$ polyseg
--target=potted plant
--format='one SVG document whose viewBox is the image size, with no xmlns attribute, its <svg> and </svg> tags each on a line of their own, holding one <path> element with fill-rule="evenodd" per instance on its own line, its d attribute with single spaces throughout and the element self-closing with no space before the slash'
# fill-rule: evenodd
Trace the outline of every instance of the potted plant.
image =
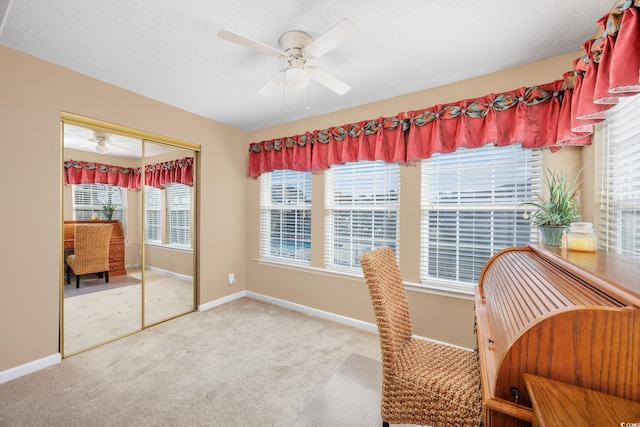
<svg viewBox="0 0 640 427">
<path fill-rule="evenodd" d="M 112 204 L 111 202 L 107 202 L 102 205 L 102 211 L 105 219 L 109 220 L 113 218 L 112 217 L 113 213 L 116 208 L 116 205 Z"/>
<path fill-rule="evenodd" d="M 532 223 L 539 227 L 545 245 L 561 246 L 563 232 L 567 231 L 570 224 L 579 220 L 581 215 L 579 203 L 576 196 L 577 188 L 580 182 L 578 180 L 581 170 L 576 175 L 570 182 L 565 174 L 553 172 L 548 169 L 545 172 L 543 184 L 545 188 L 545 194 L 538 193 L 536 196 L 538 200 L 534 202 L 526 202 L 525 204 L 535 206 L 537 209 L 531 216 Z"/>
</svg>

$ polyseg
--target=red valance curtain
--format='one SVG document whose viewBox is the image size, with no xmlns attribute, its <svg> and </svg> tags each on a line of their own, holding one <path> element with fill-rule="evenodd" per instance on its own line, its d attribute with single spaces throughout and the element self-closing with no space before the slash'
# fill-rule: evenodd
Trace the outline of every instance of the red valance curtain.
<svg viewBox="0 0 640 427">
<path fill-rule="evenodd" d="M 389 162 L 403 162 L 405 158 L 405 149 L 402 114 L 394 117 L 376 119 L 310 132 L 301 135 L 249 144 L 249 177 L 256 178 L 262 173 L 282 169 L 288 169 L 301 171 L 320 170 L 328 168 L 331 164 L 339 164 L 361 160 L 383 160 Z"/>
<path fill-rule="evenodd" d="M 501 147 L 519 142 L 524 148 L 549 148 L 556 151 L 563 144 L 586 144 L 590 143 L 589 134 L 572 132 L 560 119 L 570 104 L 570 98 L 565 98 L 564 80 L 558 80 L 551 83 L 515 90 L 497 95 L 493 94 L 452 104 L 435 106 L 427 109 L 408 112 L 409 126 L 407 141 L 407 161 L 410 162 L 431 157 L 434 153 L 450 153 L 462 147 L 475 148 L 491 143 Z"/>
<path fill-rule="evenodd" d="M 167 183 L 178 183 L 193 187 L 194 180 L 193 173 L 193 157 L 184 157 L 186 158 L 149 165 L 145 165 L 145 184 L 157 188 L 164 189 Z"/>
<path fill-rule="evenodd" d="M 100 163 L 70 160 L 64 162 L 64 184 L 68 185 L 75 184 L 97 183 L 114 185 L 126 188 L 130 190 L 140 190 L 140 168 L 128 168 Z"/>
<path fill-rule="evenodd" d="M 583 43 L 585 54 L 574 62 L 574 69 L 566 73 L 563 78 L 553 82 L 486 96 L 399 114 L 393 117 L 367 121 L 307 133 L 303 135 L 249 144 L 249 177 L 257 178 L 261 173 L 279 169 L 288 169 L 305 171 L 327 169 L 330 165 L 361 160 L 378 160 L 409 163 L 429 157 L 436 153 L 448 153 L 462 147 L 473 148 L 491 143 L 501 146 L 518 143 L 527 148 L 546 148 L 556 150 L 565 145 L 589 145 L 594 124 L 604 120 L 606 110 L 616 104 L 620 98 L 640 93 L 640 0 L 619 0 L 610 12 L 597 21 L 600 27 L 595 38 Z"/>
<path fill-rule="evenodd" d="M 604 120 L 606 111 L 617 103 L 621 97 L 636 95 L 640 92 L 640 1 L 621 0 L 616 3 L 611 12 L 603 16 L 598 22 L 599 27 L 595 37 L 582 44 L 584 55 L 574 61 L 574 70 L 565 74 L 565 84 L 572 97 L 570 117 L 570 126 L 575 131 L 592 133 L 593 125 Z"/>
<path fill-rule="evenodd" d="M 64 162 L 64 184 L 90 184 L 97 183 L 114 185 L 137 191 L 141 190 L 141 168 L 129 168 L 93 162 L 68 160 Z M 184 158 L 145 166 L 145 181 L 147 185 L 163 189 L 167 183 L 172 182 L 193 186 L 193 157 Z"/>
</svg>

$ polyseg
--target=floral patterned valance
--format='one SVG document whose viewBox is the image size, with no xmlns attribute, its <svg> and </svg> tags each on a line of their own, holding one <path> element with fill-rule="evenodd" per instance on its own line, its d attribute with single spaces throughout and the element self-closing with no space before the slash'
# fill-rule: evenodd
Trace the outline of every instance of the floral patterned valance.
<svg viewBox="0 0 640 427">
<path fill-rule="evenodd" d="M 141 168 L 130 168 L 93 162 L 68 160 L 64 162 L 64 185 L 77 184 L 97 183 L 114 185 L 137 191 L 141 190 Z M 193 157 L 184 158 L 145 166 L 145 184 L 163 189 L 167 183 L 174 182 L 192 186 L 194 181 L 193 172 Z"/>
<path fill-rule="evenodd" d="M 331 165 L 360 160 L 375 160 L 409 163 L 440 153 L 452 152 L 461 147 L 474 148 L 491 143 L 500 146 L 518 143 L 527 148 L 548 148 L 554 151 L 565 145 L 590 145 L 594 124 L 604 120 L 606 110 L 616 104 L 620 97 L 634 95 L 640 92 L 640 0 L 619 0 L 610 12 L 597 21 L 600 27 L 595 38 L 583 43 L 584 55 L 574 61 L 574 69 L 566 73 L 563 78 L 553 82 L 419 110 L 399 113 L 393 117 L 386 117 L 309 132 L 301 135 L 253 143 L 249 147 L 248 175 L 255 179 L 262 173 L 280 169 L 311 171 L 326 169 Z"/>
</svg>

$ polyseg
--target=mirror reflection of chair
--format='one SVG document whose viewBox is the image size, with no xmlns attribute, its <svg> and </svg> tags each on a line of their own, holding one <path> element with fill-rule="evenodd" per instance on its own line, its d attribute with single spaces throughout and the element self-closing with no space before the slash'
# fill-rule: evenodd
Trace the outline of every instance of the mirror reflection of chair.
<svg viewBox="0 0 640 427">
<path fill-rule="evenodd" d="M 76 224 L 74 235 L 74 254 L 69 255 L 66 259 L 67 264 L 73 272 L 76 277 L 76 288 L 79 288 L 80 276 L 88 274 L 97 274 L 101 278 L 104 273 L 105 279 L 105 283 L 109 283 L 109 253 L 110 239 L 112 231 L 112 224 Z M 70 278 L 67 274 L 67 284 L 70 284 Z"/>
<path fill-rule="evenodd" d="M 382 361 L 381 415 L 384 427 L 390 424 L 414 424 L 435 426 L 479 426 L 481 419 L 480 373 L 477 353 L 457 347 L 429 340 L 413 338 L 408 299 L 393 250 L 387 246 L 367 253 L 361 257 L 361 264 L 372 301 L 379 333 Z"/>
</svg>

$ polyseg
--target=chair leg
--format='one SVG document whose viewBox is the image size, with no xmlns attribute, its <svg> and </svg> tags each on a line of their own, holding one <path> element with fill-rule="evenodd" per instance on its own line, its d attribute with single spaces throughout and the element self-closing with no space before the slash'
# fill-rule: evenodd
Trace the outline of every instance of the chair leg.
<svg viewBox="0 0 640 427">
<path fill-rule="evenodd" d="M 109 272 L 108 270 L 104 272 L 105 276 L 105 283 L 109 283 Z"/>
<path fill-rule="evenodd" d="M 389 423 L 384 421 L 383 422 L 383 427 L 389 427 Z"/>
<path fill-rule="evenodd" d="M 76 275 L 76 288 L 79 288 L 80 280 L 80 275 Z"/>
</svg>

